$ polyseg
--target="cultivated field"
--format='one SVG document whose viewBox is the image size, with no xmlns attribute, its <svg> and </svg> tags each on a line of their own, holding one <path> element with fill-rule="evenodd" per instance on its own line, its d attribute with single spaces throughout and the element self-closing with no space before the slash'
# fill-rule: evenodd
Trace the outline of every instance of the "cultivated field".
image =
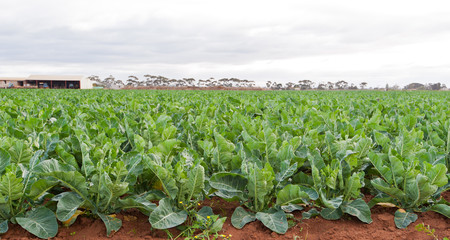
<svg viewBox="0 0 450 240">
<path fill-rule="evenodd" d="M 305 232 L 299 230 L 303 223 L 328 225 L 351 221 L 344 231 L 352 233 L 352 227 L 364 232 L 367 226 L 381 226 L 374 222 L 385 220 L 392 226 L 383 226 L 395 234 L 386 237 L 401 238 L 422 220 L 436 223 L 436 235 L 449 237 L 450 209 L 448 201 L 450 148 L 450 92 L 292 91 L 161 91 L 139 90 L 117 91 L 91 90 L 20 90 L 0 90 L 0 231 L 4 237 L 77 238 L 77 232 L 63 227 L 97 219 L 104 223 L 103 236 L 117 236 L 124 222 L 127 233 L 122 233 L 121 239 L 152 237 L 238 239 L 253 237 L 305 238 Z M 129 230 L 130 221 L 141 229 L 145 229 L 145 234 Z M 246 231 L 255 231 L 255 225 L 262 235 L 245 235 Z M 414 231 L 418 235 L 407 235 L 416 239 L 427 234 Z M 336 232 L 330 231 L 322 238 L 331 239 Z M 352 236 L 338 235 L 348 240 Z"/>
</svg>

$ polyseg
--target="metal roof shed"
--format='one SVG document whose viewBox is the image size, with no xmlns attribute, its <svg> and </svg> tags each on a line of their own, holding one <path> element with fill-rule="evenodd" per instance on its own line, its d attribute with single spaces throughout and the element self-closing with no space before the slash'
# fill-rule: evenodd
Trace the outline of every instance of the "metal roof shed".
<svg viewBox="0 0 450 240">
<path fill-rule="evenodd" d="M 74 76 L 66 75 L 31 75 L 24 80 L 29 84 L 35 84 L 38 88 L 42 86 L 42 87 L 46 86 L 52 88 L 66 88 L 87 89 L 93 89 L 93 83 L 89 79 L 84 77 L 80 75 L 72 75 Z"/>
</svg>

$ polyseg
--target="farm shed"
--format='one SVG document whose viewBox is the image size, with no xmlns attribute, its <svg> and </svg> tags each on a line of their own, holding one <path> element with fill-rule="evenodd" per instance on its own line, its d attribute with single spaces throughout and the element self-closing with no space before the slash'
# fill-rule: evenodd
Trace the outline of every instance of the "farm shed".
<svg viewBox="0 0 450 240">
<path fill-rule="evenodd" d="M 23 84 L 25 80 L 25 78 L 11 77 L 0 77 L 0 88 L 6 88 L 12 85 L 12 86 L 16 87 L 19 86 L 23 86 Z"/>
<path fill-rule="evenodd" d="M 82 76 L 58 75 L 31 75 L 26 78 L 0 78 L 0 87 L 5 88 L 11 86 L 21 88 L 40 88 L 63 89 L 93 89 L 93 84 L 89 79 Z"/>
</svg>

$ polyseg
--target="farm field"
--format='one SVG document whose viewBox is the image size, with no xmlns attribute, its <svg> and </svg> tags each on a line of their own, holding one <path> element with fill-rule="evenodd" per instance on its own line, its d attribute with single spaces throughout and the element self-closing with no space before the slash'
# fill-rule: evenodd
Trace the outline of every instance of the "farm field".
<svg viewBox="0 0 450 240">
<path fill-rule="evenodd" d="M 79 224 L 100 223 L 104 238 L 111 236 L 153 238 L 244 239 L 249 236 L 306 239 L 305 233 L 311 231 L 310 239 L 320 239 L 311 232 L 319 226 L 342 226 L 348 234 L 358 230 L 364 232 L 370 226 L 380 227 L 380 235 L 391 233 L 383 238 L 427 239 L 426 234 L 413 228 L 423 221 L 433 227 L 440 238 L 450 236 L 449 176 L 450 146 L 450 92 L 299 91 L 140 91 L 18 90 L 0 90 L 0 231 L 4 237 L 75 238 L 82 232 Z M 330 227 L 322 233 L 329 239 L 339 230 L 334 227 Z M 130 226 L 130 222 L 144 231 L 144 235 Z M 353 235 L 335 235 L 349 240 Z M 366 239 L 375 239 L 375 231 Z M 359 240 L 366 238 L 355 233 Z"/>
</svg>

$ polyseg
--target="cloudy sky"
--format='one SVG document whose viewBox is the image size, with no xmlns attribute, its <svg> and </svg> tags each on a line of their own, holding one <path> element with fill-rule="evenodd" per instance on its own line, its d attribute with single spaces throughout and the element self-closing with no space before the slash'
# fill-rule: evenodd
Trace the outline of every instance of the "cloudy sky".
<svg viewBox="0 0 450 240">
<path fill-rule="evenodd" d="M 160 75 L 172 78 L 193 77 L 197 79 L 235 77 L 260 82 L 271 81 L 284 82 L 308 79 L 318 82 L 345 80 L 356 84 L 365 81 L 372 87 L 397 84 L 401 86 L 411 82 L 439 82 L 450 85 L 450 1 L 382 0 L 375 1 L 357 0 L 318 0 L 312 1 L 290 0 L 271 1 L 235 0 L 220 1 L 212 0 L 119 0 L 82 0 L 72 1 L 50 0 L 0 0 L 0 76 L 27 76 L 31 74 L 67 74 L 98 75 L 103 78 L 111 74 L 124 81 L 129 74 L 141 77 L 145 74 Z"/>
</svg>

